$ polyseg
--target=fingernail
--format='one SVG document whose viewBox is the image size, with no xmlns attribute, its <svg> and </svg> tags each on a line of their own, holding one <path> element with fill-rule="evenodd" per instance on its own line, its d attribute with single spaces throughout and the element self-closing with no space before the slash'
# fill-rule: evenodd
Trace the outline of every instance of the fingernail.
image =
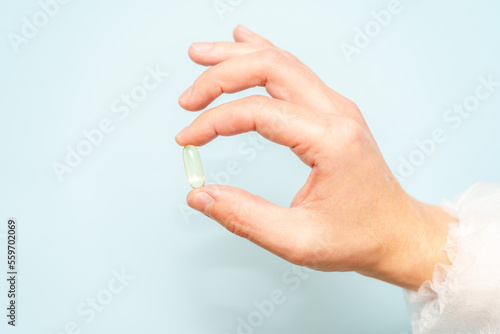
<svg viewBox="0 0 500 334">
<path fill-rule="evenodd" d="M 179 98 L 178 100 L 181 101 L 186 100 L 191 94 L 192 90 L 192 86 L 190 86 Z"/>
<path fill-rule="evenodd" d="M 254 35 L 252 34 L 254 33 L 245 27 L 241 25 L 238 25 L 238 27 L 241 33 L 248 36 Z"/>
<path fill-rule="evenodd" d="M 186 131 L 186 129 L 189 127 L 187 126 L 179 132 L 175 137 L 176 141 L 178 141 L 183 136 Z"/>
<path fill-rule="evenodd" d="M 198 43 L 194 43 L 193 42 L 192 47 L 195 52 L 206 52 L 212 49 L 213 45 L 213 43 L 211 42 L 202 42 Z"/>
<path fill-rule="evenodd" d="M 203 213 L 207 214 L 208 209 L 209 205 L 210 205 L 215 201 L 213 197 L 204 192 L 201 191 L 196 193 L 191 196 L 190 197 L 188 201 L 188 205 L 192 208 Z"/>
</svg>

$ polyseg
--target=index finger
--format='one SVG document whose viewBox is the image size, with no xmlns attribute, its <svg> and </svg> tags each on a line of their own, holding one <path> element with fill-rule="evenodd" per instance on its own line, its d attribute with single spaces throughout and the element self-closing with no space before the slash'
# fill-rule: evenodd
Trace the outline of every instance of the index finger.
<svg viewBox="0 0 500 334">
<path fill-rule="evenodd" d="M 176 136 L 177 143 L 182 146 L 189 144 L 199 146 L 206 144 L 218 136 L 231 136 L 251 131 L 255 131 L 271 141 L 291 148 L 303 162 L 312 167 L 315 163 L 314 156 L 308 148 L 318 146 L 317 141 L 321 138 L 325 138 L 322 134 L 325 128 L 321 126 L 322 122 L 318 122 L 318 113 L 308 111 L 287 102 L 263 96 L 256 95 L 230 102 L 205 111 Z"/>
</svg>

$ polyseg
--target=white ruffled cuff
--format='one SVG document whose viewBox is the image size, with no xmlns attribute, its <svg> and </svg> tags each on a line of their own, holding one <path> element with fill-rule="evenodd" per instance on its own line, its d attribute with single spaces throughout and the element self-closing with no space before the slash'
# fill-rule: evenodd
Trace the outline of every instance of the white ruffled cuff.
<svg viewBox="0 0 500 334">
<path fill-rule="evenodd" d="M 453 333 L 500 333 L 500 185 L 477 183 L 459 196 L 453 202 L 445 201 L 441 204 L 445 211 L 459 220 L 459 223 L 451 223 L 445 249 L 452 264 L 448 265 L 436 264 L 432 281 L 425 281 L 417 292 L 406 290 L 407 303 L 410 311 L 413 334 L 436 333 L 442 334 Z"/>
</svg>

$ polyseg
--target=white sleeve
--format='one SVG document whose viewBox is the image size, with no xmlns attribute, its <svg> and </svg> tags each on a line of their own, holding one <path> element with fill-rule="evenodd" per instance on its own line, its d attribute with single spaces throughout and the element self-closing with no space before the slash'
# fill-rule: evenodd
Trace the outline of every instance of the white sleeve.
<svg viewBox="0 0 500 334">
<path fill-rule="evenodd" d="M 453 201 L 444 201 L 441 206 L 452 216 L 458 219 L 459 223 L 451 223 L 445 249 L 452 264 L 448 265 L 437 264 L 435 268 L 432 281 L 425 281 L 418 291 L 404 291 L 410 312 L 413 334 L 436 333 L 442 334 L 453 333 L 500 333 L 500 185 L 477 183 Z"/>
</svg>

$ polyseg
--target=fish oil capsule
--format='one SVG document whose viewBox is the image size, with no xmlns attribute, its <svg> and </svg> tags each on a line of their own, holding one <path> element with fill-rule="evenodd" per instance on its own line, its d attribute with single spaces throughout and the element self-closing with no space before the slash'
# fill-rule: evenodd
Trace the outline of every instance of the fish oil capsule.
<svg viewBox="0 0 500 334">
<path fill-rule="evenodd" d="M 183 160 L 185 169 L 189 184 L 194 188 L 198 188 L 204 186 L 205 181 L 205 177 L 203 169 L 199 152 L 196 146 L 190 145 L 186 145 L 183 150 Z"/>
</svg>

